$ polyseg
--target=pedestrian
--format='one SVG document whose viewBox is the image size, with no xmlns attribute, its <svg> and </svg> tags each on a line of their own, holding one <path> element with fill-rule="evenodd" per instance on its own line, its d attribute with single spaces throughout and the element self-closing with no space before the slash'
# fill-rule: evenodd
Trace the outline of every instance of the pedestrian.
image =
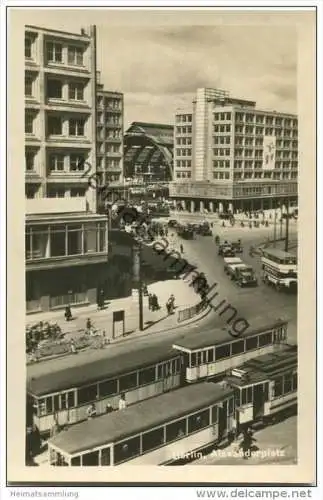
<svg viewBox="0 0 323 500">
<path fill-rule="evenodd" d="M 158 299 L 156 295 L 157 294 L 153 294 L 152 299 L 152 303 L 153 311 L 155 311 L 159 310 L 160 307 L 159 306 Z"/>
<path fill-rule="evenodd" d="M 118 405 L 119 410 L 127 409 L 126 408 L 127 406 L 125 398 L 125 394 L 123 392 L 120 397 L 120 399 Z"/>
<path fill-rule="evenodd" d="M 106 407 L 106 411 L 107 415 L 108 413 L 112 413 L 114 411 L 112 406 L 109 402 Z"/>
<path fill-rule="evenodd" d="M 243 437 L 242 441 L 239 446 L 242 449 L 243 453 L 243 459 L 248 459 L 251 455 L 252 443 L 256 441 L 256 440 L 257 439 L 253 438 L 253 434 L 251 429 L 248 429 L 243 431 Z"/>
<path fill-rule="evenodd" d="M 93 325 L 90 318 L 87 318 L 86 325 L 86 333 L 90 335 L 92 333 Z"/>
<path fill-rule="evenodd" d="M 102 310 L 104 307 L 105 300 L 104 299 L 104 292 L 102 289 L 99 291 L 97 304 L 98 306 L 98 310 Z"/>
<path fill-rule="evenodd" d="M 88 407 L 87 412 L 87 418 L 90 419 L 97 415 L 96 409 L 94 403 L 93 403 Z"/>
<path fill-rule="evenodd" d="M 180 244 L 180 253 L 183 254 L 184 253 L 184 249 L 183 244 Z"/>
<path fill-rule="evenodd" d="M 65 317 L 66 321 L 70 321 L 72 319 L 72 315 L 70 305 L 67 305 L 65 309 Z"/>
<path fill-rule="evenodd" d="M 74 339 L 72 339 L 70 344 L 71 350 L 72 353 L 75 354 L 76 354 L 77 350 L 76 352 L 76 347 Z"/>
<path fill-rule="evenodd" d="M 149 310 L 153 310 L 153 304 L 152 295 L 151 292 L 148 296 L 148 304 Z"/>
</svg>

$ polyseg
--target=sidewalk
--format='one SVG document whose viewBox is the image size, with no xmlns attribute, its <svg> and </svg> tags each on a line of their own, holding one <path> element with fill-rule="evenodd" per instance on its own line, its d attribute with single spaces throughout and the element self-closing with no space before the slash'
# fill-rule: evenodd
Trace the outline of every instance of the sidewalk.
<svg viewBox="0 0 323 500">
<path fill-rule="evenodd" d="M 26 316 L 26 325 L 32 325 L 40 321 L 57 323 L 65 334 L 65 339 L 70 340 L 77 335 L 81 335 L 85 331 L 87 318 L 90 318 L 95 329 L 100 333 L 104 330 L 107 339 L 112 339 L 113 333 L 113 311 L 125 310 L 125 335 L 133 334 L 139 327 L 139 298 L 130 296 L 125 298 L 117 299 L 106 302 L 105 309 L 101 310 L 97 310 L 97 305 L 93 305 L 79 308 L 72 307 L 72 314 L 74 319 L 70 322 L 66 322 L 64 316 L 64 310 L 44 312 Z M 150 285 L 148 291 L 157 295 L 161 310 L 154 312 L 148 310 L 148 297 L 143 297 L 143 312 L 145 333 L 171 328 L 178 325 L 182 326 L 184 323 L 178 323 L 177 319 L 179 310 L 195 305 L 199 302 L 199 297 L 188 283 L 180 279 L 174 280 L 161 281 Z M 175 314 L 168 316 L 165 305 L 171 293 L 175 295 Z M 115 338 L 122 337 L 122 323 L 116 323 L 115 328 Z"/>
</svg>

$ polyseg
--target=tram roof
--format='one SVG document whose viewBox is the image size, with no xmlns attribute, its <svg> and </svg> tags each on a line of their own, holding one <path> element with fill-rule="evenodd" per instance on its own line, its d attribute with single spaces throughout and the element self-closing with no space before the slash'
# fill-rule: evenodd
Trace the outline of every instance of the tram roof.
<svg viewBox="0 0 323 500">
<path fill-rule="evenodd" d="M 75 425 L 51 438 L 49 442 L 62 451 L 70 454 L 74 454 L 100 446 L 118 441 L 147 430 L 163 425 L 172 420 L 214 404 L 233 393 L 232 389 L 224 385 L 204 382 L 200 384 L 188 386 L 138 403 L 123 410 L 104 415 Z"/>
<path fill-rule="evenodd" d="M 297 345 L 287 345 L 281 350 L 266 354 L 253 359 L 237 368 L 245 371 L 246 375 L 241 378 L 232 375 L 226 378 L 227 381 L 239 386 L 251 385 L 269 379 L 297 366 L 298 355 L 297 350 Z"/>
<path fill-rule="evenodd" d="M 162 361 L 178 356 L 178 353 L 168 344 L 151 345 L 145 348 L 138 346 L 134 349 L 116 354 L 110 353 L 105 350 L 105 356 L 87 361 L 83 358 L 84 362 L 74 365 L 53 371 L 49 371 L 35 376 L 32 375 L 32 366 L 29 375 L 27 369 L 27 391 L 32 394 L 38 397 L 57 392 L 70 389 L 84 385 L 98 382 L 105 379 L 111 378 L 137 370 Z M 68 357 L 73 361 L 74 356 Z"/>
<path fill-rule="evenodd" d="M 286 252 L 280 249 L 274 248 L 265 248 L 263 251 L 264 254 L 268 254 L 274 257 L 276 257 L 280 259 L 293 258 L 295 259 L 296 257 L 297 256 L 289 252 Z"/>
<path fill-rule="evenodd" d="M 220 345 L 230 341 L 234 342 L 260 333 L 264 333 L 270 329 L 284 325 L 288 322 L 279 319 L 274 322 L 265 324 L 264 323 L 257 325 L 251 323 L 252 328 L 247 328 L 246 331 L 239 335 L 233 335 L 229 333 L 230 327 L 222 328 L 223 329 L 217 328 L 203 332 L 188 335 L 182 340 L 178 340 L 173 345 L 174 349 L 191 351 Z"/>
</svg>

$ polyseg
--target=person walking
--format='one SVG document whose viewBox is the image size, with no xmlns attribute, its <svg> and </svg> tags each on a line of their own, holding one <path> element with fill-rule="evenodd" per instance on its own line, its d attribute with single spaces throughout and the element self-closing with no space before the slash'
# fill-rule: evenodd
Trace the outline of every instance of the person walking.
<svg viewBox="0 0 323 500">
<path fill-rule="evenodd" d="M 98 310 L 102 310 L 104 307 L 105 300 L 104 299 L 104 291 L 101 289 L 98 294 L 98 300 L 97 302 Z"/>
<path fill-rule="evenodd" d="M 251 429 L 250 428 L 243 431 L 243 437 L 242 441 L 239 446 L 242 450 L 243 454 L 243 459 L 247 459 L 251 457 L 252 443 L 256 441 L 257 440 L 253 437 L 253 433 Z"/>
<path fill-rule="evenodd" d="M 87 418 L 90 419 L 97 415 L 96 409 L 94 403 L 93 403 L 88 407 L 87 412 Z"/>
<path fill-rule="evenodd" d="M 66 321 L 70 321 L 72 319 L 72 315 L 70 305 L 67 305 L 65 308 L 65 315 L 64 313 L 65 319 Z"/>
<path fill-rule="evenodd" d="M 126 408 L 127 406 L 125 398 L 125 394 L 123 392 L 120 397 L 120 399 L 118 405 L 119 410 L 127 409 Z"/>
<path fill-rule="evenodd" d="M 184 249 L 183 244 L 180 244 L 180 253 L 183 254 L 184 253 Z"/>
<path fill-rule="evenodd" d="M 148 306 L 150 311 L 153 310 L 153 304 L 152 295 L 151 292 L 148 296 Z"/>
</svg>

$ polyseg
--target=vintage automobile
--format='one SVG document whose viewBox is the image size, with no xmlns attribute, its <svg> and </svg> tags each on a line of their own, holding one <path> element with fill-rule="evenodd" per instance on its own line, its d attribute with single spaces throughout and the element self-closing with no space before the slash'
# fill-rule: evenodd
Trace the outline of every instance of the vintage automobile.
<svg viewBox="0 0 323 500">
<path fill-rule="evenodd" d="M 224 243 L 220 245 L 218 251 L 218 255 L 224 256 L 227 257 L 235 257 L 235 252 L 232 246 L 231 247 L 231 243 Z"/>
</svg>

